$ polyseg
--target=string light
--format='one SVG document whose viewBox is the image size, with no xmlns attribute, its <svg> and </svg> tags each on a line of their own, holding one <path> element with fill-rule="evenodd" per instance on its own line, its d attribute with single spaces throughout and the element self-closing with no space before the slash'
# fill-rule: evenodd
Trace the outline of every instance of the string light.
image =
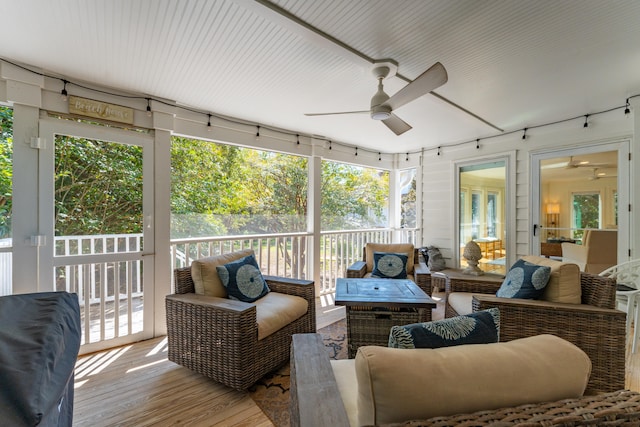
<svg viewBox="0 0 640 427">
<path fill-rule="evenodd" d="M 257 141 L 260 137 L 260 126 L 258 125 L 255 127 L 257 128 L 256 135 L 256 139 Z"/>
<path fill-rule="evenodd" d="M 77 83 L 73 83 L 65 79 L 39 72 L 30 69 L 2 58 L 0 58 L 0 62 L 10 64 L 33 74 L 60 80 L 64 84 L 60 93 L 63 101 L 68 101 L 67 84 L 73 84 L 84 89 L 95 92 L 123 98 L 136 99 L 147 99 L 147 104 L 146 111 L 148 116 L 152 117 L 152 112 L 150 103 L 152 98 L 137 95 L 129 96 L 98 89 Z M 618 109 L 623 109 L 621 106 L 584 115 L 585 121 L 582 128 L 589 128 L 588 116 L 606 113 Z M 536 128 L 572 121 L 581 116 L 578 116 L 532 126 Z M 634 94 L 626 99 L 624 106 L 624 114 L 628 116 L 631 112 L 630 107 L 630 99 L 640 97 L 640 94 Z M 204 112 L 181 105 L 180 109 L 196 113 L 205 114 Z M 520 129 L 483 138 L 488 139 L 497 137 L 520 131 Z M 472 141 L 461 142 L 453 144 L 445 144 L 445 146 L 455 146 L 474 142 Z M 528 138 L 527 132 L 529 128 L 524 128 L 522 138 L 523 140 Z M 153 99 L 157 102 L 175 107 L 175 104 Z M 229 122 L 243 124 L 242 122 L 226 118 Z M 441 155 L 442 146 L 437 146 L 438 156 Z M 328 141 L 330 151 L 332 142 Z M 294 133 L 288 133 L 290 136 Z M 210 113 L 207 117 L 211 117 Z"/>
<path fill-rule="evenodd" d="M 407 151 L 406 156 L 406 161 L 409 161 L 409 154 Z"/>
<path fill-rule="evenodd" d="M 296 144 L 299 145 L 300 145 L 300 143 L 299 134 L 296 134 Z"/>
<path fill-rule="evenodd" d="M 211 131 L 212 129 L 211 120 L 211 116 L 213 115 L 209 114 L 208 114 L 207 131 Z"/>
<path fill-rule="evenodd" d="M 61 97 L 63 102 L 67 102 L 68 98 L 68 93 L 66 88 L 68 81 L 63 79 L 62 81 L 63 83 L 63 88 L 61 91 Z"/>
<path fill-rule="evenodd" d="M 381 161 L 381 152 L 378 152 L 378 157 L 379 155 L 378 160 Z"/>
<path fill-rule="evenodd" d="M 358 156 L 358 147 L 355 147 L 355 156 Z"/>
<path fill-rule="evenodd" d="M 476 149 L 479 149 L 480 148 L 480 144 L 479 143 L 480 139 L 476 139 Z"/>
</svg>

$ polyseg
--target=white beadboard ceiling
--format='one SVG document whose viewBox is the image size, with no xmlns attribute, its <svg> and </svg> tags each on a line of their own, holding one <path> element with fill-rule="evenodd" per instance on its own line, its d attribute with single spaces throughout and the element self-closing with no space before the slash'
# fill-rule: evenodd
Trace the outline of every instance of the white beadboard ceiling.
<svg viewBox="0 0 640 427">
<path fill-rule="evenodd" d="M 0 0 L 2 31 L 0 57 L 39 68 L 70 80 L 86 81 L 169 100 L 204 111 L 314 135 L 386 153 L 400 153 L 494 135 L 500 132 L 450 104 L 457 104 L 507 132 L 624 105 L 626 97 L 640 93 L 640 0 L 413 0 L 391 1 L 363 0 L 67 0 Z M 394 112 L 414 128 L 399 137 L 367 115 L 307 117 L 303 113 L 366 110 L 377 85 L 369 61 L 388 58 L 398 61 L 398 73 L 411 81 L 438 60 L 448 69 L 449 81 L 435 91 L 444 99 L 428 94 Z M 391 95 L 408 83 L 397 76 L 385 80 L 385 90 Z M 313 28 L 332 37 L 339 45 L 319 37 Z"/>
</svg>

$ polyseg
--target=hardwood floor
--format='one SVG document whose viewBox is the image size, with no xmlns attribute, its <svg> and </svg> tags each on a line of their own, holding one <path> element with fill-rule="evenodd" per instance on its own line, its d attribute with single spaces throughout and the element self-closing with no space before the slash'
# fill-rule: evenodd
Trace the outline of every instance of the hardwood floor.
<svg viewBox="0 0 640 427">
<path fill-rule="evenodd" d="M 76 366 L 74 412 L 74 426 L 225 426 L 274 426 L 271 422 L 255 404 L 247 393 L 235 391 L 168 361 L 166 355 L 167 347 L 165 338 L 162 337 L 80 357 Z M 321 328 L 343 318 L 345 314 L 344 307 L 335 307 L 330 296 L 317 299 L 317 328 Z M 628 354 L 626 388 L 640 392 L 640 352 L 633 355 Z M 433 319 L 443 318 L 443 305 L 439 303 Z"/>
<path fill-rule="evenodd" d="M 251 427 L 274 426 L 246 393 L 233 390 L 167 360 L 166 337 L 162 337 L 79 357 L 76 366 L 74 410 L 74 426 L 89 426 L 93 427 L 110 426 L 191 426 L 195 427 L 222 426 L 244 426 Z M 332 296 L 316 299 L 317 327 L 322 328 L 345 317 L 345 307 L 334 306 Z"/>
</svg>

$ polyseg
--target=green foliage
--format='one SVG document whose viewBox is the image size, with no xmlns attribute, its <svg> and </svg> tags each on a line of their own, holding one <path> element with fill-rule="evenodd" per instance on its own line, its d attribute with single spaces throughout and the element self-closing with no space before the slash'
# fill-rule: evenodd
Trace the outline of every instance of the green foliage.
<svg viewBox="0 0 640 427">
<path fill-rule="evenodd" d="M 57 236 L 96 234 L 142 233 L 143 222 L 142 213 L 143 189 L 142 162 L 142 147 L 64 136 L 57 136 L 55 144 L 55 174 L 54 178 L 55 204 L 55 232 Z"/>
<path fill-rule="evenodd" d="M 12 190 L 13 154 L 13 111 L 10 107 L 0 106 L 0 238 L 11 237 Z"/>
</svg>

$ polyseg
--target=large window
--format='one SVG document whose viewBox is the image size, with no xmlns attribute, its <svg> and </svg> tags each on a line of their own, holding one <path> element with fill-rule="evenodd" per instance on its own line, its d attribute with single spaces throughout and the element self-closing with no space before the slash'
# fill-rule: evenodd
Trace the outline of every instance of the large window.
<svg viewBox="0 0 640 427">
<path fill-rule="evenodd" d="M 172 171 L 171 212 L 171 238 L 178 238 L 277 233 L 306 231 L 307 194 L 307 158 L 185 138 L 174 137 L 171 152 Z"/>
<path fill-rule="evenodd" d="M 416 179 L 416 169 L 408 169 L 400 172 L 400 177 L 399 181 L 400 183 L 401 205 L 401 228 L 416 228 Z"/>
<path fill-rule="evenodd" d="M 13 144 L 13 110 L 8 107 L 0 105 L 0 296 L 4 295 L 8 295 L 12 293 L 12 255 L 11 251 L 12 243 L 12 224 L 11 220 L 12 214 L 12 210 Z"/>
<path fill-rule="evenodd" d="M 336 230 L 347 230 L 367 228 L 387 228 L 388 222 L 389 172 L 331 161 L 323 161 L 322 165 L 321 206 L 321 222 L 323 231 Z"/>
<path fill-rule="evenodd" d="M 584 233 L 584 229 L 591 228 L 596 229 L 600 228 L 601 220 L 601 208 L 600 193 L 578 193 L 572 195 L 572 211 L 573 239 L 581 239 Z"/>
</svg>

